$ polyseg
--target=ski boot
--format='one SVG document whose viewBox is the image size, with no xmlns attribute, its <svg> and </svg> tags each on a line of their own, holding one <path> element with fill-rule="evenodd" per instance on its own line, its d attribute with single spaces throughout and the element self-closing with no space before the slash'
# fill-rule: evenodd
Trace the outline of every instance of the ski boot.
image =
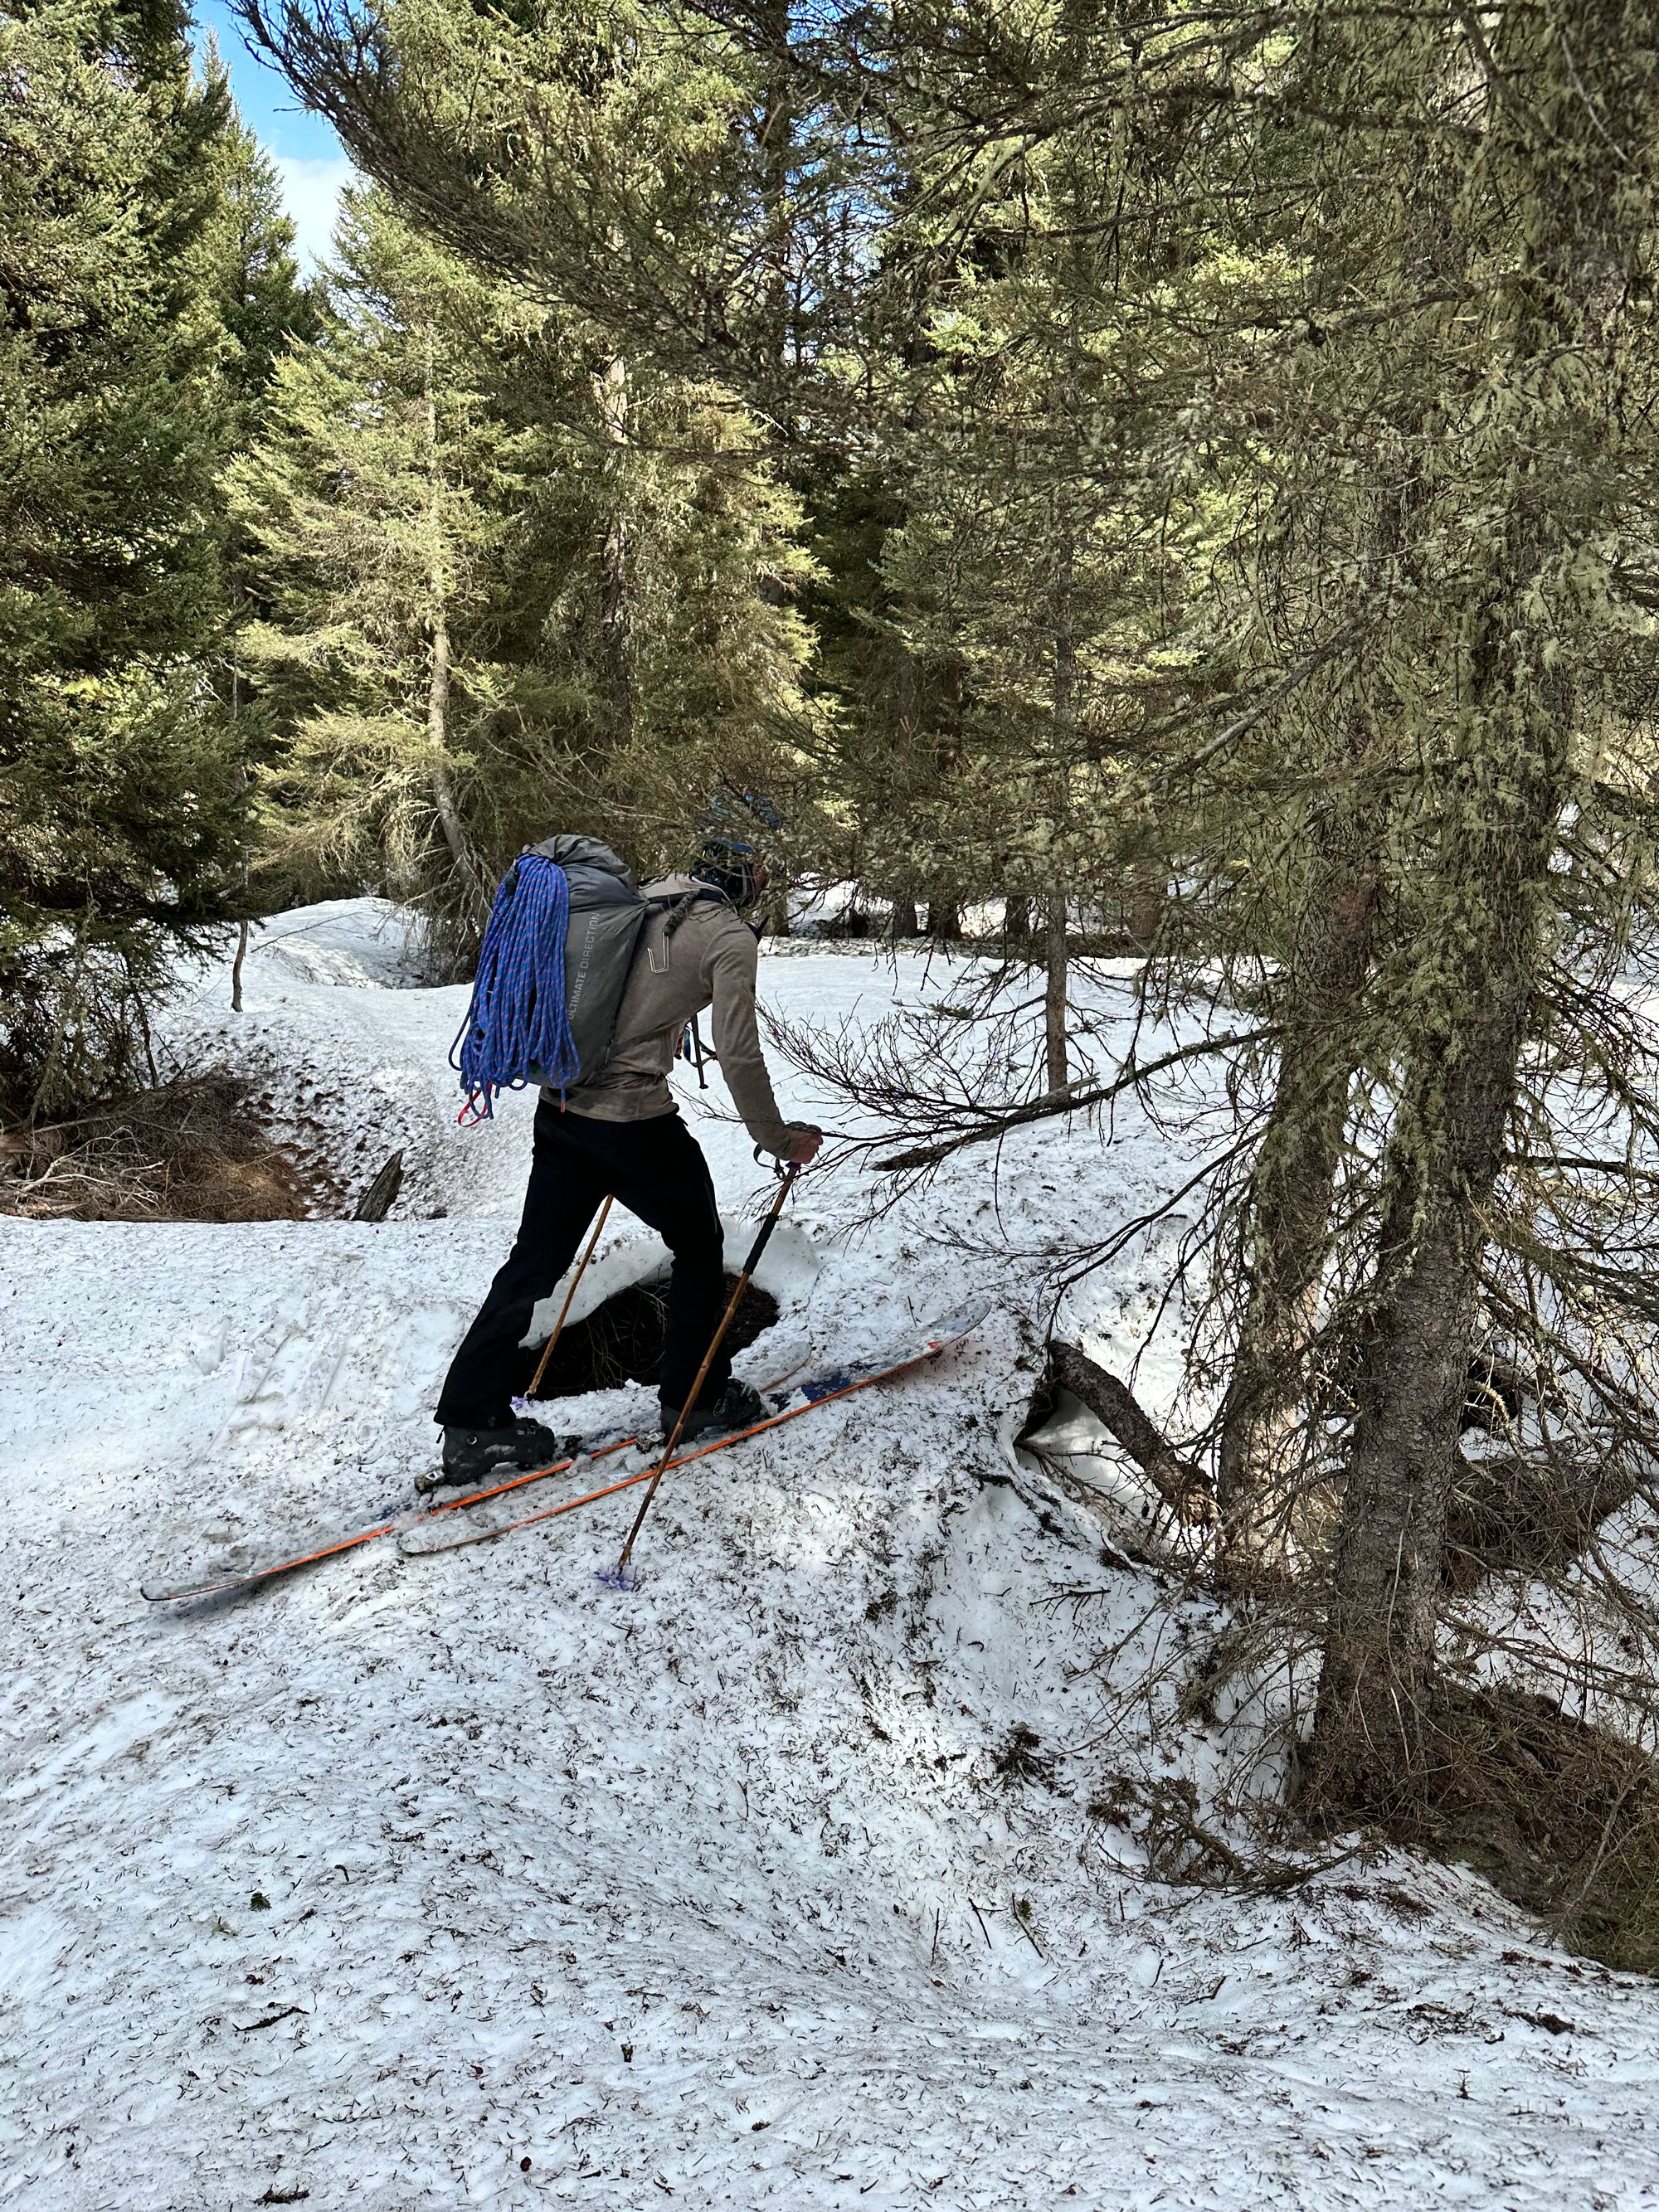
<svg viewBox="0 0 1659 2212">
<path fill-rule="evenodd" d="M 443 1430 L 442 1465 L 437 1472 L 416 1477 L 416 1490 L 424 1496 L 442 1486 L 467 1486 L 487 1483 L 493 1475 L 535 1469 L 574 1455 L 582 1440 L 578 1437 L 562 1437 L 540 1422 L 521 1419 L 507 1426 L 482 1430 L 447 1426 Z"/>
<path fill-rule="evenodd" d="M 764 1418 L 765 1406 L 759 1394 L 751 1386 L 734 1379 L 728 1382 L 718 1398 L 709 1405 L 694 1407 L 686 1413 L 678 1438 L 683 1446 L 699 1437 L 748 1429 Z M 680 1408 L 660 1401 L 661 1434 L 665 1444 L 680 1419 Z"/>
</svg>

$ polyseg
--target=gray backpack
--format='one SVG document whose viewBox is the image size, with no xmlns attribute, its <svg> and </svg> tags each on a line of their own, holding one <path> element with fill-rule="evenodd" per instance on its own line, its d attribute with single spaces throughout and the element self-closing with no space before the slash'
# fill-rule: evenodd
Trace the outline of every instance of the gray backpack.
<svg viewBox="0 0 1659 2212">
<path fill-rule="evenodd" d="M 611 848 L 594 837 L 561 834 L 528 848 L 563 868 L 569 883 L 569 916 L 565 952 L 566 1010 L 584 1082 L 598 1073 L 610 1053 L 620 1006 L 649 907 L 629 868 Z"/>
<path fill-rule="evenodd" d="M 600 1072 L 611 1049 L 619 1011 L 647 915 L 663 906 L 663 899 L 649 900 L 641 893 L 630 871 L 612 850 L 596 838 L 560 834 L 528 848 L 562 867 L 569 884 L 569 912 L 565 957 L 566 1010 L 584 1083 Z M 669 904 L 667 933 L 671 937 L 693 903 L 723 898 L 718 890 L 700 886 L 696 892 L 678 894 Z"/>
</svg>

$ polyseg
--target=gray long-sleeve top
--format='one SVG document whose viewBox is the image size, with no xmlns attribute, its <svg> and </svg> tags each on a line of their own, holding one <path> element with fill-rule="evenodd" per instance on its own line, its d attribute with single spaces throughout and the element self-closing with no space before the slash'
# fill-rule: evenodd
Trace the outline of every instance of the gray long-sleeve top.
<svg viewBox="0 0 1659 2212">
<path fill-rule="evenodd" d="M 670 1112 L 675 1104 L 667 1078 L 687 1022 L 712 1005 L 714 1047 L 721 1073 L 752 1140 L 763 1150 L 781 1156 L 789 1140 L 761 1050 L 756 1010 L 758 944 L 732 907 L 723 900 L 702 898 L 689 908 L 671 940 L 665 939 L 668 909 L 658 906 L 648 915 L 621 1003 L 611 1050 L 595 1076 L 572 1087 L 566 1095 L 568 1111 L 615 1122 L 642 1120 Z M 672 875 L 645 886 L 648 898 L 670 899 L 700 888 L 690 875 Z"/>
</svg>

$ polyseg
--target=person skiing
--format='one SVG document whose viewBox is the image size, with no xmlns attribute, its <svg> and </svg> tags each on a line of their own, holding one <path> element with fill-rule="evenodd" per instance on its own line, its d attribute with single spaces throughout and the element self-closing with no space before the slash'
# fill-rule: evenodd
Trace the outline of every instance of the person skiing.
<svg viewBox="0 0 1659 2212">
<path fill-rule="evenodd" d="M 788 1163 L 809 1164 L 823 1141 L 817 1129 L 781 1119 L 760 1047 L 756 1010 L 757 937 L 742 917 L 765 890 L 769 872 L 753 847 L 731 836 L 712 835 L 690 873 L 672 874 L 643 887 L 649 910 L 622 996 L 611 1048 L 598 1071 L 560 1096 L 544 1088 L 535 1116 L 532 1167 L 518 1236 L 451 1364 L 434 1416 L 443 1430 L 442 1480 L 456 1485 L 482 1480 L 499 1468 L 532 1468 L 561 1455 L 561 1440 L 541 1422 L 514 1417 L 513 1401 L 529 1381 L 536 1352 L 524 1343 L 535 1307 L 563 1277 L 603 1200 L 610 1194 L 661 1236 L 672 1254 L 659 1396 L 665 1437 L 674 1428 L 718 1322 L 724 1293 L 724 1240 L 707 1158 L 678 1111 L 667 1079 L 682 1036 L 693 1017 L 712 1006 L 714 1055 L 756 1147 Z M 682 1428 L 683 1437 L 745 1425 L 762 1413 L 758 1394 L 731 1376 L 729 1358 L 718 1354 Z M 586 852 L 628 881 L 624 865 L 606 848 L 585 840 Z"/>
</svg>

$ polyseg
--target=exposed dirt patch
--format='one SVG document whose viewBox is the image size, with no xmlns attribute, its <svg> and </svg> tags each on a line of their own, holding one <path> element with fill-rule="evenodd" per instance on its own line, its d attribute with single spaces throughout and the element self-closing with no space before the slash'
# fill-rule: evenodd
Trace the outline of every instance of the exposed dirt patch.
<svg viewBox="0 0 1659 2212">
<path fill-rule="evenodd" d="M 1474 1460 L 1460 1455 L 1449 1504 L 1443 1577 L 1449 1587 L 1467 1593 L 1492 1570 L 1519 1571 L 1532 1574 L 1559 1573 L 1589 1545 L 1601 1525 L 1631 1498 L 1637 1486 L 1634 1474 L 1613 1459 L 1595 1465 L 1558 1448 L 1532 1455 L 1499 1449 Z"/>
<path fill-rule="evenodd" d="M 566 1328 L 550 1359 L 538 1396 L 545 1400 L 612 1388 L 628 1382 L 654 1383 L 663 1351 L 665 1279 L 632 1285 L 607 1299 L 588 1316 Z M 734 1353 L 752 1343 L 777 1321 L 780 1308 L 770 1294 L 751 1285 L 746 1290 L 725 1340 L 726 1349 Z M 738 1278 L 729 1275 L 725 1279 L 725 1296 L 729 1299 Z"/>
<path fill-rule="evenodd" d="M 1426 1778 L 1429 1808 L 1422 1829 L 1409 1825 L 1403 1838 L 1476 1866 L 1502 1892 L 1547 1918 L 1554 1938 L 1620 1968 L 1659 1974 L 1659 1763 L 1638 1747 L 1558 1710 L 1545 1699 L 1511 1690 L 1467 1692 L 1448 1686 L 1440 1691 L 1428 1744 L 1437 1767 Z"/>
<path fill-rule="evenodd" d="M 118 1096 L 70 1120 L 0 1133 L 0 1212 L 33 1219 L 244 1221 L 305 1218 L 330 1207 L 332 1193 L 325 1179 L 275 1142 L 249 1105 L 250 1084 L 224 1069 Z"/>
</svg>

